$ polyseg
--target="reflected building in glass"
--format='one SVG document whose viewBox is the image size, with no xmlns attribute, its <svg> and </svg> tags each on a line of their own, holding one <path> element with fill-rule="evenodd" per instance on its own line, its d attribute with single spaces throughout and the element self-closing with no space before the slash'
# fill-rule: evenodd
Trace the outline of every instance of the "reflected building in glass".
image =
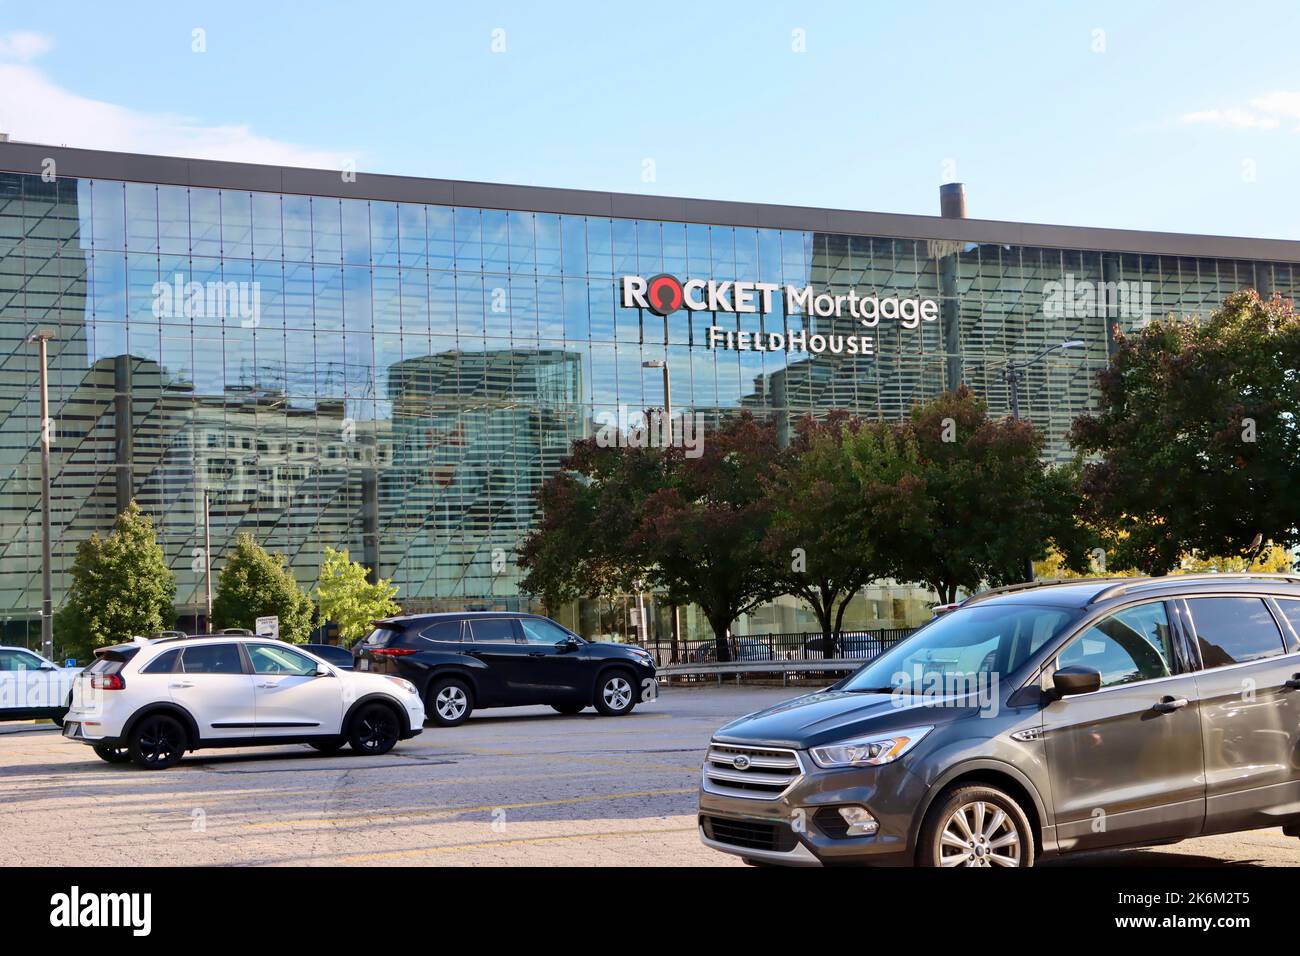
<svg viewBox="0 0 1300 956">
<path fill-rule="evenodd" d="M 1022 413 L 1047 432 L 1049 457 L 1066 460 L 1068 424 L 1095 403 L 1094 375 L 1107 363 L 1113 325 L 1128 329 L 1167 313 L 1206 316 L 1239 287 L 1295 296 L 1300 243 L 1025 225 L 358 175 L 0 143 L 0 615 L 7 642 L 37 643 L 40 600 L 40 472 L 38 359 L 26 336 L 50 327 L 55 606 L 60 606 L 75 549 L 133 498 L 152 516 L 177 583 L 182 626 L 203 612 L 203 496 L 209 496 L 215 565 L 241 530 L 287 556 L 303 585 L 314 584 L 325 545 L 346 549 L 397 585 L 407 608 L 525 608 L 514 551 L 535 520 L 534 492 L 602 416 L 663 406 L 662 373 L 641 363 L 664 359 L 671 372 L 674 412 L 703 412 L 707 421 L 745 407 L 788 432 L 803 415 L 838 409 L 894 420 L 916 403 L 965 381 L 1000 415 L 1010 412 L 1004 365 L 1070 338 L 1086 348 L 1053 354 L 1027 371 L 1020 398 Z M 775 293 L 768 311 L 673 310 L 667 316 L 623 302 L 623 278 L 659 276 L 929 301 L 936 316 L 913 327 L 886 318 L 870 329 L 846 314 L 815 315 Z M 868 337 L 873 354 L 709 348 L 711 325 L 736 333 Z M 849 616 L 856 626 L 903 626 L 926 614 L 922 593 L 883 586 L 866 591 Z M 628 613 L 583 602 L 564 619 L 586 633 L 627 633 Z M 742 620 L 737 631 L 803 630 L 812 617 L 782 602 Z"/>
</svg>

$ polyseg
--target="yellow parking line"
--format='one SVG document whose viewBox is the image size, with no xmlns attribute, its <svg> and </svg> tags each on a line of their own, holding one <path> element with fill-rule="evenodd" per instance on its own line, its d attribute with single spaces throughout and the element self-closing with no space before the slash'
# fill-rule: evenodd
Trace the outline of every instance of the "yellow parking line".
<svg viewBox="0 0 1300 956">
<path fill-rule="evenodd" d="M 599 840 L 622 837 L 694 832 L 698 828 L 692 827 L 634 830 L 504 839 L 452 845 L 364 854 L 355 854 L 330 857 L 334 861 L 353 863 L 445 853 L 452 853 L 486 848 L 581 840 Z"/>
<path fill-rule="evenodd" d="M 261 829 L 280 828 L 314 824 L 319 825 L 340 825 L 352 822 L 365 822 L 383 818 L 417 816 L 455 816 L 477 812 L 490 812 L 500 809 L 523 809 L 606 801 L 663 795 L 679 795 L 697 792 L 697 788 L 691 787 L 620 793 L 589 795 L 563 799 L 517 803 L 488 804 L 479 806 L 415 808 L 405 810 L 383 811 L 346 817 L 322 817 L 243 824 L 244 828 Z"/>
</svg>

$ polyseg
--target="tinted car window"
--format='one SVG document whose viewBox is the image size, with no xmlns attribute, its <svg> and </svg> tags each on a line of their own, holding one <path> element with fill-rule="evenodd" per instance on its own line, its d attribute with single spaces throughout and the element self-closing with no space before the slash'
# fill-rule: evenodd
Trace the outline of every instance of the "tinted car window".
<svg viewBox="0 0 1300 956">
<path fill-rule="evenodd" d="M 1290 624 L 1297 636 L 1300 636 L 1300 601 L 1279 599 L 1278 598 L 1277 603 L 1283 614 Z"/>
<path fill-rule="evenodd" d="M 4 671 L 27 670 L 38 670 L 42 663 L 40 659 L 34 655 L 20 651 L 7 650 L 0 652 L 0 670 Z"/>
<path fill-rule="evenodd" d="M 300 653 L 283 646 L 255 644 L 247 646 L 254 673 L 268 675 L 306 676 L 315 675 L 317 668 L 317 662 Z"/>
<path fill-rule="evenodd" d="M 242 659 L 236 644 L 215 644 L 184 648 L 182 663 L 184 673 L 235 674 L 243 673 Z"/>
<path fill-rule="evenodd" d="M 1284 653 L 1282 635 L 1270 611 L 1262 599 L 1250 597 L 1216 597 L 1188 599 L 1203 666 L 1210 668 L 1260 659 Z"/>
<path fill-rule="evenodd" d="M 560 627 L 549 620 L 540 619 L 522 618 L 520 623 L 526 643 L 551 645 L 568 640 L 570 635 Z"/>
<path fill-rule="evenodd" d="M 155 674 L 160 673 L 170 673 L 174 671 L 180 656 L 180 649 L 172 649 L 160 655 L 141 669 L 141 673 Z"/>
<path fill-rule="evenodd" d="M 445 621 L 434 624 L 424 629 L 420 636 L 429 641 L 448 642 L 459 642 L 461 638 L 461 620 Z"/>
<path fill-rule="evenodd" d="M 515 643 L 516 639 L 513 620 L 507 619 L 476 619 L 468 622 L 472 630 L 473 640 L 481 642 L 508 643 Z"/>
<path fill-rule="evenodd" d="M 1057 667 L 1080 665 L 1093 668 L 1101 674 L 1101 686 L 1106 687 L 1169 676 L 1174 673 L 1172 636 L 1164 602 L 1158 602 L 1125 609 L 1103 619 L 1073 640 L 1058 656 Z"/>
<path fill-rule="evenodd" d="M 1031 605 L 989 604 L 959 609 L 932 621 L 916 633 L 885 651 L 847 680 L 841 687 L 850 691 L 896 690 L 903 693 L 918 693 L 938 680 L 940 686 L 947 686 L 950 677 L 980 673 L 1006 675 L 1018 669 L 1031 655 L 1063 630 L 1080 612 L 1072 608 Z"/>
<path fill-rule="evenodd" d="M 308 645 L 306 649 L 327 661 L 338 666 L 352 666 L 353 658 L 351 651 L 344 647 L 332 645 Z"/>
</svg>

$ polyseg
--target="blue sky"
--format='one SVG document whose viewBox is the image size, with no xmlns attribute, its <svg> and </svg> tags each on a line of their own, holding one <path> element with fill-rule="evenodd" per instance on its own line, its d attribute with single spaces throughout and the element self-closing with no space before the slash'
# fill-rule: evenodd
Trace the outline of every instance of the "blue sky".
<svg viewBox="0 0 1300 956">
<path fill-rule="evenodd" d="M 81 3 L 32 4 L 0 1 L 0 128 L 16 139 L 252 161 L 334 166 L 351 160 L 366 171 L 925 214 L 937 213 L 939 182 L 952 177 L 967 183 L 971 215 L 984 218 L 1300 239 L 1300 73 L 1292 55 L 1300 7 L 1291 2 L 885 3 L 462 3 Z M 194 29 L 202 29 L 206 52 L 192 50 Z"/>
</svg>

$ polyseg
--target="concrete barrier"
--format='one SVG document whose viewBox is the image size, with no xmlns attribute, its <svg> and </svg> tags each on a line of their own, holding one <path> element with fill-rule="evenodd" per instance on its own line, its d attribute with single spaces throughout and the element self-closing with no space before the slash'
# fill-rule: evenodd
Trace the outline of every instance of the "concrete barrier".
<svg viewBox="0 0 1300 956">
<path fill-rule="evenodd" d="M 781 674 L 783 687 L 787 684 L 790 673 L 807 672 L 831 672 L 848 673 L 856 670 L 868 662 L 862 660 L 833 658 L 824 660 L 735 662 L 715 663 L 684 663 L 661 666 L 656 670 L 658 679 L 671 687 L 673 677 L 716 675 L 719 685 L 723 682 L 724 675 L 735 674 L 739 684 L 741 674 L 752 673 Z"/>
</svg>

